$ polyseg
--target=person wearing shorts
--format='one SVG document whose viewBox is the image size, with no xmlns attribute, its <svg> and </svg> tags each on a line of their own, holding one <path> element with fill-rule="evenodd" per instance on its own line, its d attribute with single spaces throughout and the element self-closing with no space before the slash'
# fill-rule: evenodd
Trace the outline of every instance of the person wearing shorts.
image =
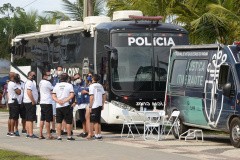
<svg viewBox="0 0 240 160">
<path fill-rule="evenodd" d="M 26 138 L 38 138 L 37 136 L 33 134 L 33 121 L 37 120 L 36 119 L 36 104 L 38 100 L 38 91 L 35 84 L 32 82 L 36 79 L 36 75 L 34 71 L 30 71 L 29 73 L 28 71 L 28 78 L 26 82 L 25 83 L 23 101 L 26 111 L 26 123 L 27 133 Z"/>
<path fill-rule="evenodd" d="M 18 89 L 16 83 L 15 84 L 16 78 L 16 74 L 14 72 L 10 72 L 9 74 L 10 82 L 8 84 L 8 88 L 7 92 L 8 96 L 9 112 L 10 126 L 10 133 L 6 134 L 11 137 L 15 137 L 14 130 L 14 128 L 15 124 L 19 117 L 19 108 L 17 99 L 20 94 L 21 94 L 21 90 Z"/>
<path fill-rule="evenodd" d="M 61 66 L 57 66 L 56 70 L 57 76 L 56 75 L 53 79 L 53 86 L 54 88 L 56 84 L 61 82 L 60 77 L 61 79 L 61 75 L 63 72 L 63 67 Z M 56 115 L 56 102 L 54 101 L 52 101 L 53 114 L 52 129 L 51 127 L 50 133 L 56 133 L 55 127 Z"/>
<path fill-rule="evenodd" d="M 56 107 L 56 120 L 57 124 L 58 140 L 62 140 L 61 135 L 61 131 L 62 123 L 63 119 L 65 119 L 67 124 L 67 141 L 74 141 L 75 139 L 71 137 L 71 128 L 73 117 L 72 110 L 69 102 L 74 96 L 74 90 L 72 84 L 68 83 L 67 84 L 68 76 L 65 72 L 61 76 L 61 82 L 56 84 L 56 85 L 53 90 L 52 95 L 53 100 L 57 102 Z"/>
<path fill-rule="evenodd" d="M 93 138 L 97 139 L 102 140 L 101 131 L 101 110 L 105 109 L 104 108 L 104 104 L 106 97 L 105 92 L 102 85 L 98 83 L 97 83 L 100 79 L 100 77 L 96 74 L 94 74 L 92 78 L 92 83 L 89 88 L 90 102 L 89 108 L 90 112 L 90 122 L 94 124 L 93 125 L 95 130 L 95 137 Z"/>
<path fill-rule="evenodd" d="M 42 133 L 43 127 L 44 125 L 44 121 L 46 121 L 47 136 L 47 140 L 56 139 L 56 138 L 51 135 L 50 130 L 50 122 L 54 121 L 53 120 L 53 116 L 52 99 L 52 94 L 53 87 L 49 80 L 51 80 L 51 78 L 50 71 L 43 71 L 42 76 L 43 74 L 43 79 L 41 80 L 39 84 L 40 92 L 40 99 L 41 113 L 40 130 L 40 134 L 39 139 L 45 139 L 45 138 Z"/>
<path fill-rule="evenodd" d="M 16 74 L 17 78 L 16 77 L 16 82 L 18 89 L 22 90 L 21 91 L 21 94 L 18 96 L 17 101 L 18 99 L 19 109 L 19 113 L 22 120 L 22 134 L 27 134 L 26 127 L 26 110 L 22 101 L 23 101 L 24 86 L 24 82 L 22 80 L 21 82 L 20 75 L 18 74 Z M 19 135 L 18 126 L 18 119 L 15 124 L 15 131 L 16 129 L 15 134 L 17 136 L 21 136 Z"/>
</svg>

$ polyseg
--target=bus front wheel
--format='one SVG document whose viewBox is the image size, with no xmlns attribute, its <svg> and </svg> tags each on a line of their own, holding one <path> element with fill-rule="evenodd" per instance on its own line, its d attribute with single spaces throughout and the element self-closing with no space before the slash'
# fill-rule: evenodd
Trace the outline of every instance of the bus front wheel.
<svg viewBox="0 0 240 160">
<path fill-rule="evenodd" d="M 236 117 L 231 121 L 230 126 L 230 139 L 231 143 L 234 147 L 239 148 L 240 146 L 240 119 Z"/>
<path fill-rule="evenodd" d="M 177 130 L 178 129 L 179 133 L 179 135 L 180 135 L 188 130 L 188 127 L 187 126 L 183 124 L 182 120 L 179 116 L 177 120 L 178 128 L 173 127 L 173 134 L 176 139 L 180 139 L 179 138 Z"/>
</svg>

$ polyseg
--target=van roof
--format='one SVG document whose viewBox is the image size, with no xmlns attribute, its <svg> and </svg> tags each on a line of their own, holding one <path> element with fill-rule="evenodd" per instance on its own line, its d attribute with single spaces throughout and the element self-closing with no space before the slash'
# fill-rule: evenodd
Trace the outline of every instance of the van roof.
<svg viewBox="0 0 240 160">
<path fill-rule="evenodd" d="M 211 48 L 215 48 L 222 47 L 222 45 L 220 44 L 208 44 L 204 45 L 177 45 L 170 48 L 173 49 L 205 49 L 208 48 L 206 49 Z"/>
</svg>

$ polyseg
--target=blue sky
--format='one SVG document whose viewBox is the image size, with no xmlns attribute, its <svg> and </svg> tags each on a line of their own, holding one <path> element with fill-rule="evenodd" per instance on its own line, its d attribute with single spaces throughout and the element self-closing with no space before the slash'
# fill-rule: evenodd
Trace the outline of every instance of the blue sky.
<svg viewBox="0 0 240 160">
<path fill-rule="evenodd" d="M 58 10 L 59 11 L 63 11 L 62 0 L 0 0 L 0 7 L 4 6 L 3 5 L 3 4 L 10 3 L 12 6 L 17 7 L 24 7 L 25 11 L 36 10 L 36 9 L 38 10 L 38 14 L 43 14 L 43 11 L 54 11 Z M 68 0 L 71 2 L 75 2 L 77 0 Z M 1 13 L 0 16 L 1 17 L 2 17 Z"/>
</svg>

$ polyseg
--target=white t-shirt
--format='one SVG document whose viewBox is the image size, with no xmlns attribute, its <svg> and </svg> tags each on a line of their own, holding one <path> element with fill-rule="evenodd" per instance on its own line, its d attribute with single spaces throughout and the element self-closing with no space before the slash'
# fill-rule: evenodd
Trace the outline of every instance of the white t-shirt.
<svg viewBox="0 0 240 160">
<path fill-rule="evenodd" d="M 70 95 L 70 93 L 74 93 L 73 85 L 69 83 L 65 82 L 59 82 L 61 83 L 57 83 L 53 90 L 53 94 L 56 94 L 57 99 L 59 100 L 63 100 L 67 99 Z M 64 103 L 61 107 L 61 105 L 57 103 L 56 106 L 56 108 L 59 108 L 64 107 L 69 105 L 69 102 Z"/>
<path fill-rule="evenodd" d="M 50 93 L 53 89 L 53 86 L 52 85 L 48 80 L 42 79 L 39 84 L 40 94 L 40 104 L 52 104 L 52 94 Z"/>
<path fill-rule="evenodd" d="M 32 92 L 32 93 L 35 103 L 37 103 L 38 97 L 38 92 L 36 87 L 32 80 L 30 80 L 28 79 L 25 83 L 24 91 L 24 95 L 23 102 L 26 103 L 30 103 L 32 102 L 27 93 L 27 90 L 31 90 Z"/>
<path fill-rule="evenodd" d="M 16 84 L 18 89 L 22 90 L 21 91 L 21 94 L 17 96 L 18 103 L 21 104 L 23 100 L 24 90 L 24 83 L 22 82 L 19 83 L 21 84 Z"/>
<path fill-rule="evenodd" d="M 92 95 L 94 95 L 93 104 L 92 103 L 92 108 L 96 108 L 100 106 L 102 106 L 103 102 L 102 104 L 102 97 L 104 93 L 105 95 L 105 92 L 102 85 L 98 83 L 94 83 L 90 85 L 89 89 L 89 93 L 90 97 Z"/>
<path fill-rule="evenodd" d="M 14 100 L 11 99 L 17 99 L 18 96 L 15 92 L 15 91 L 17 88 L 17 84 L 15 82 L 11 81 L 8 83 L 8 95 L 9 99 L 8 103 L 14 103 Z"/>
</svg>

